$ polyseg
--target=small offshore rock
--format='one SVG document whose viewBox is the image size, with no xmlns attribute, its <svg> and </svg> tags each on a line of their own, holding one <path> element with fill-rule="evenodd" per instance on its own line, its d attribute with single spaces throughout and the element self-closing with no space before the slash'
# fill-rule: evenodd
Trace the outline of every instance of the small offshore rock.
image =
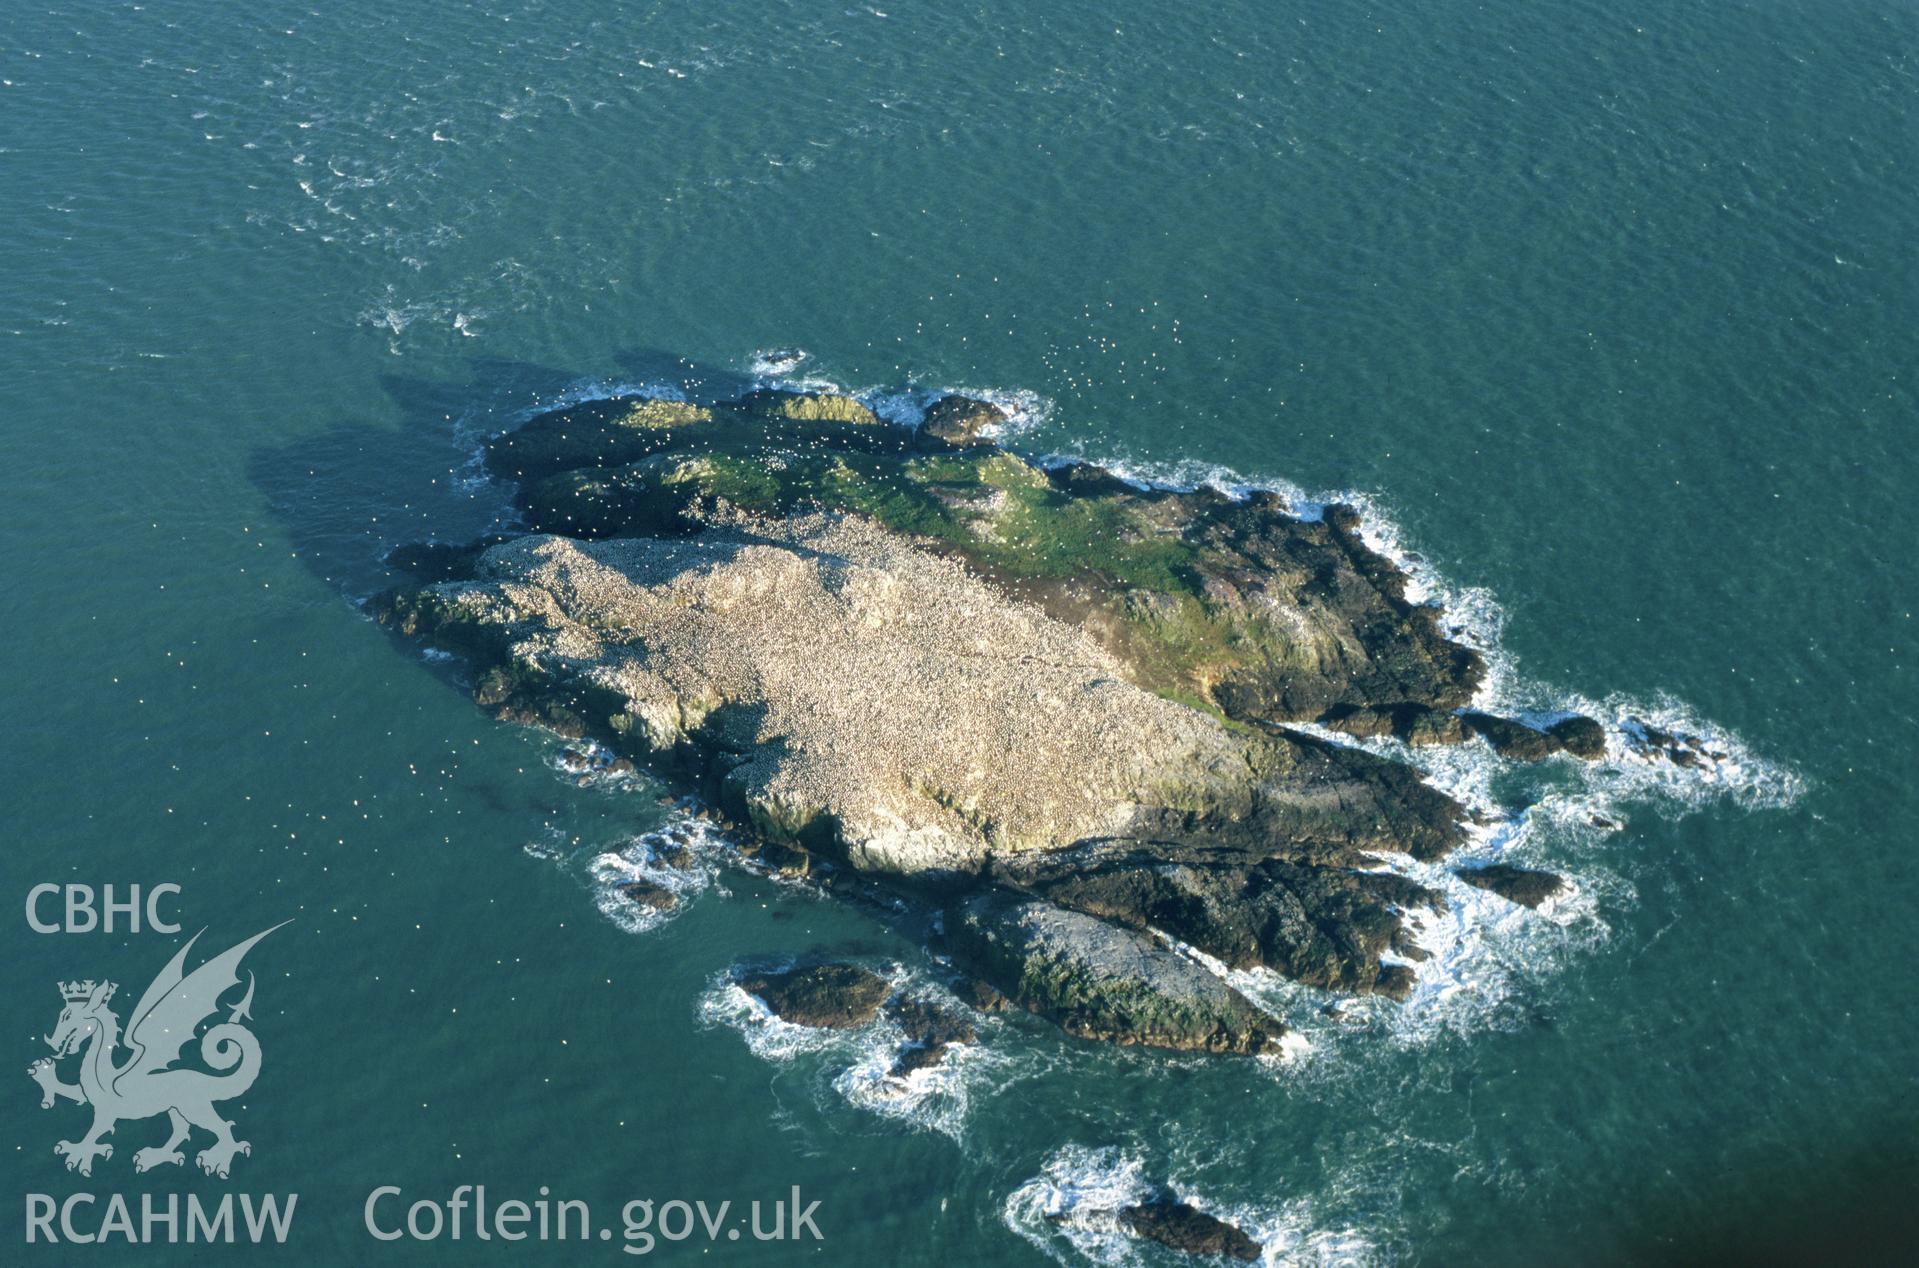
<svg viewBox="0 0 1919 1268">
<path fill-rule="evenodd" d="M 946 1045 L 909 1045 L 899 1050 L 889 1072 L 893 1078 L 904 1079 L 920 1069 L 935 1068 L 943 1063 L 946 1055 Z"/>
<path fill-rule="evenodd" d="M 761 999 L 777 1017 L 793 1024 L 817 1028 L 854 1029 L 872 1021 L 892 987 L 887 979 L 861 966 L 844 963 L 827 963 L 808 967 L 752 974 L 739 979 L 740 988 Z"/>
<path fill-rule="evenodd" d="M 1135 1235 L 1189 1255 L 1220 1255 L 1246 1262 L 1259 1260 L 1261 1245 L 1239 1228 L 1168 1194 L 1160 1194 L 1143 1203 L 1123 1208 L 1118 1214 L 1120 1223 Z"/>
<path fill-rule="evenodd" d="M 1417 981 L 1416 973 L 1409 965 L 1390 964 L 1381 966 L 1373 987 L 1373 993 L 1397 1001 L 1402 1001 L 1409 997 Z"/>
<path fill-rule="evenodd" d="M 915 1043 L 944 1045 L 976 1042 L 976 1029 L 965 1018 L 930 1001 L 911 997 L 895 999 L 887 1005 L 887 1012 L 902 1029 L 908 1040 Z"/>
<path fill-rule="evenodd" d="M 676 870 L 683 870 L 693 865 L 694 857 L 692 850 L 683 843 L 674 842 L 661 845 L 655 847 L 651 858 L 657 865 Z"/>
<path fill-rule="evenodd" d="M 618 886 L 618 892 L 636 906 L 651 910 L 670 910 L 678 905 L 678 897 L 672 890 L 653 882 L 641 880 L 626 883 Z"/>
<path fill-rule="evenodd" d="M 512 694 L 513 686 L 511 678 L 500 669 L 494 667 L 481 676 L 475 686 L 473 696 L 476 703 L 485 708 L 493 708 L 504 704 Z"/>
<path fill-rule="evenodd" d="M 903 1030 L 907 1041 L 896 1056 L 891 1073 L 898 1078 L 904 1078 L 916 1070 L 933 1067 L 942 1063 L 950 1045 L 977 1042 L 976 1030 L 966 1019 L 928 1000 L 917 998 L 895 998 L 886 1005 L 886 1012 Z"/>
<path fill-rule="evenodd" d="M 976 443 L 982 438 L 982 433 L 1006 423 L 1008 416 L 1004 410 L 989 402 L 954 394 L 945 396 L 928 408 L 920 429 L 922 434 L 955 446 L 964 446 Z"/>
<path fill-rule="evenodd" d="M 1457 869 L 1455 874 L 1467 883 L 1529 908 L 1536 908 L 1566 888 L 1565 881 L 1555 874 L 1500 864 L 1474 869 Z"/>
</svg>

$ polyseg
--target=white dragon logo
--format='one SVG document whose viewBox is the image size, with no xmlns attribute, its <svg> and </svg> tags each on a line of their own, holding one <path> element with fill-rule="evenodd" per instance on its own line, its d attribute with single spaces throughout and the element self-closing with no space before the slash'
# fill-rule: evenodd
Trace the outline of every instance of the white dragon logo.
<svg viewBox="0 0 1919 1268">
<path fill-rule="evenodd" d="M 200 1057 L 216 1074 L 174 1066 L 202 1023 L 219 1011 L 219 998 L 238 983 L 239 962 L 256 943 L 279 927 L 274 925 L 185 974 L 184 963 L 199 934 L 187 942 L 147 988 L 130 1015 L 123 1040 L 118 1018 L 108 1005 L 116 989 L 114 982 L 62 982 L 61 989 L 66 1005 L 48 1042 L 56 1055 L 33 1062 L 28 1073 L 42 1088 L 42 1108 L 51 1108 L 58 1097 L 93 1106 L 94 1122 L 82 1141 L 61 1141 L 54 1147 L 69 1169 L 90 1176 L 95 1158 L 112 1158 L 112 1146 L 101 1141 L 122 1120 L 168 1114 L 172 1134 L 163 1145 L 138 1149 L 133 1156 L 136 1172 L 185 1161 L 180 1148 L 195 1126 L 212 1133 L 216 1140 L 195 1158 L 202 1171 L 227 1179 L 235 1154 L 251 1154 L 250 1143 L 234 1138 L 231 1124 L 215 1110 L 214 1103 L 241 1095 L 253 1085 L 260 1068 L 260 1044 L 241 1020 L 249 1020 L 255 985 L 250 972 L 245 996 L 200 1037 Z M 77 1085 L 60 1082 L 55 1062 L 82 1050 Z M 115 1052 L 123 1045 L 132 1055 L 116 1066 Z"/>
</svg>

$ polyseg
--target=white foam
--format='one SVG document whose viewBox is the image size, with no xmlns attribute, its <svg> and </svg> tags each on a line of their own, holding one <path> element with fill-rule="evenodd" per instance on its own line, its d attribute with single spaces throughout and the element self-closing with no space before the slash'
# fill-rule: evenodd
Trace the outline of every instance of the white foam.
<svg viewBox="0 0 1919 1268">
<path fill-rule="evenodd" d="M 959 1140 L 977 1093 L 998 1086 L 1013 1074 L 1010 1060 L 983 1042 L 948 1045 L 940 1063 L 900 1075 L 893 1072 L 907 1035 L 883 1008 L 867 1025 L 851 1029 L 815 1028 L 788 1023 L 739 985 L 733 970 L 715 975 L 699 1002 L 698 1015 L 704 1024 L 737 1030 L 756 1057 L 781 1066 L 811 1058 L 830 1073 L 829 1089 L 856 1108 Z M 982 1035 L 999 1028 L 997 1021 L 974 1013 L 944 989 L 916 977 L 899 964 L 882 968 L 896 992 L 926 999 L 951 1012 L 967 1017 Z M 795 963 L 790 958 L 767 966 L 772 972 L 790 968 Z"/>
<path fill-rule="evenodd" d="M 719 868 L 730 846 L 710 822 L 679 813 L 660 829 L 638 836 L 619 848 L 600 853 L 588 863 L 588 874 L 595 891 L 595 908 L 618 926 L 632 933 L 648 933 L 684 912 L 697 896 L 716 885 Z M 657 885 L 674 895 L 674 905 L 664 908 L 645 907 L 628 898 L 620 889 L 637 881 Z M 683 865 L 669 864 L 666 859 L 682 849 L 689 858 Z"/>
<path fill-rule="evenodd" d="M 1029 390 L 968 387 L 953 387 L 892 389 L 860 389 L 852 393 L 883 419 L 903 427 L 916 428 L 923 422 L 928 409 L 942 397 L 958 395 L 992 404 L 1007 416 L 1004 421 L 981 431 L 982 436 L 1001 441 L 1043 425 L 1052 415 L 1054 403 L 1049 399 Z"/>
<path fill-rule="evenodd" d="M 750 373 L 756 378 L 770 378 L 790 374 L 811 356 L 806 350 L 797 348 L 779 348 L 757 351 L 750 364 Z"/>
<path fill-rule="evenodd" d="M 1261 1262 L 1275 1267 L 1382 1264 L 1386 1257 L 1363 1233 L 1321 1213 L 1313 1201 L 1300 1198 L 1275 1209 L 1216 1201 L 1184 1184 L 1178 1174 L 1156 1175 L 1140 1154 L 1111 1146 L 1095 1148 L 1074 1144 L 1059 1149 L 1045 1161 L 1040 1174 L 1014 1190 L 1003 1205 L 1002 1218 L 1010 1229 L 1057 1262 L 1074 1266 L 1085 1262 L 1129 1268 L 1163 1261 L 1159 1248 L 1129 1232 L 1119 1221 L 1118 1211 L 1151 1198 L 1163 1188 L 1175 1197 L 1240 1229 L 1261 1246 Z"/>
</svg>

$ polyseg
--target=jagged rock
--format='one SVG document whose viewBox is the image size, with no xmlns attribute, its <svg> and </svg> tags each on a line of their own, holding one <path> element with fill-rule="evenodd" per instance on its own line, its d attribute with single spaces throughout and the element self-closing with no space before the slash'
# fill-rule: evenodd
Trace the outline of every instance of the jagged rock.
<svg viewBox="0 0 1919 1268">
<path fill-rule="evenodd" d="M 1201 854 L 1148 848 L 1100 846 L 1003 862 L 994 875 L 1060 905 L 1140 931 L 1159 930 L 1236 968 L 1269 967 L 1305 984 L 1359 993 L 1392 992 L 1399 987 L 1398 974 L 1383 974 L 1381 955 L 1407 939 L 1400 914 L 1417 907 L 1439 908 L 1438 894 L 1396 874 L 1268 859 L 1248 860 L 1217 851 Z"/>
<path fill-rule="evenodd" d="M 773 972 L 752 973 L 738 979 L 741 989 L 760 998 L 777 1017 L 793 1024 L 817 1028 L 852 1029 L 872 1021 L 892 987 L 887 979 L 863 967 L 842 963 L 830 963 Z"/>
<path fill-rule="evenodd" d="M 1467 737 L 1459 714 L 1416 704 L 1403 703 L 1388 707 L 1346 705 L 1337 707 L 1318 719 L 1330 729 L 1361 738 L 1380 738 L 1390 736 L 1415 745 L 1458 744 Z"/>
<path fill-rule="evenodd" d="M 1262 1247 L 1241 1229 L 1164 1192 L 1143 1203 L 1123 1208 L 1118 1213 L 1119 1222 L 1134 1234 L 1189 1255 L 1220 1255 L 1246 1262 L 1258 1261 Z"/>
<path fill-rule="evenodd" d="M 801 849 L 790 848 L 776 841 L 761 842 L 755 854 L 759 862 L 783 876 L 794 878 L 810 875 L 812 861 L 810 853 Z"/>
<path fill-rule="evenodd" d="M 1005 1011 L 1012 1007 L 1012 1002 L 1001 992 L 990 984 L 978 978 L 966 977 L 954 988 L 965 1003 L 979 1011 L 993 1013 Z"/>
<path fill-rule="evenodd" d="M 1455 874 L 1467 883 L 1497 894 L 1515 903 L 1534 908 L 1565 889 L 1565 882 L 1555 874 L 1500 864 L 1485 867 L 1456 869 Z"/>
<path fill-rule="evenodd" d="M 906 1042 L 896 1057 L 892 1072 L 897 1077 L 904 1077 L 913 1071 L 941 1064 L 950 1045 L 977 1042 L 976 1029 L 962 1017 L 924 999 L 906 997 L 890 1000 L 885 1010 L 904 1031 Z"/>
<path fill-rule="evenodd" d="M 979 441 L 984 431 L 997 427 L 1007 420 L 1006 412 L 992 403 L 958 395 L 949 395 L 941 398 L 928 408 L 920 427 L 921 433 L 952 446 L 967 446 Z"/>
<path fill-rule="evenodd" d="M 1715 762 L 1726 760 L 1726 753 L 1705 748 L 1705 741 L 1695 736 L 1666 730 L 1636 717 L 1627 719 L 1627 743 L 1639 756 L 1662 758 L 1684 768 L 1696 767 L 1708 760 Z"/>
<path fill-rule="evenodd" d="M 892 1078 L 905 1079 L 918 1070 L 934 1068 L 944 1063 L 948 1046 L 943 1045 L 909 1045 L 901 1048 L 889 1070 Z"/>
<path fill-rule="evenodd" d="M 901 1027 L 909 1042 L 929 1044 L 973 1043 L 977 1037 L 974 1027 L 963 1017 L 927 1000 L 915 997 L 901 997 L 888 1002 L 887 1013 Z"/>
<path fill-rule="evenodd" d="M 671 889 L 653 882 L 645 881 L 634 881 L 620 885 L 617 892 L 638 907 L 655 910 L 670 910 L 678 905 L 678 897 Z"/>
<path fill-rule="evenodd" d="M 963 899 L 947 911 L 948 936 L 956 961 L 1028 1009 L 1085 1038 L 1186 1050 L 1256 1054 L 1277 1049 L 1285 1027 L 1259 1010 L 1223 980 L 1148 936 L 1051 903 L 990 889 Z"/>
<path fill-rule="evenodd" d="M 1495 751 L 1503 757 L 1521 761 L 1538 761 L 1562 750 L 1562 745 L 1555 736 L 1519 722 L 1483 713 L 1470 711 L 1461 715 L 1461 722 L 1468 734 L 1485 738 Z"/>
<path fill-rule="evenodd" d="M 1567 752 L 1586 760 L 1596 760 L 1604 756 L 1606 747 L 1605 733 L 1603 727 L 1591 717 L 1575 716 L 1556 723 L 1548 728 L 1548 732 Z"/>
<path fill-rule="evenodd" d="M 449 580 L 469 573 L 474 559 L 486 548 L 506 539 L 505 535 L 495 534 L 464 544 L 428 543 L 406 544 L 396 547 L 387 554 L 386 562 L 393 567 L 410 574 L 423 583 Z"/>
<path fill-rule="evenodd" d="M 1537 761 L 1563 751 L 1587 760 L 1603 757 L 1605 750 L 1604 728 L 1593 719 L 1579 716 L 1564 719 L 1543 730 L 1513 720 L 1468 710 L 1459 717 L 1467 735 L 1483 736 L 1501 757 L 1524 761 Z"/>
<path fill-rule="evenodd" d="M 694 862 L 693 851 L 684 843 L 673 842 L 654 847 L 651 860 L 660 866 L 678 870 L 690 868 Z"/>
</svg>

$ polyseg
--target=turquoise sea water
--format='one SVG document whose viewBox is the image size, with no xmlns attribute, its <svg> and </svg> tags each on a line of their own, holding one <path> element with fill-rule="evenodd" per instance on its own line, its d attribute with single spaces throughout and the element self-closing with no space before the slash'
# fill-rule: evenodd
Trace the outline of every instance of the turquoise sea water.
<svg viewBox="0 0 1919 1268">
<path fill-rule="evenodd" d="M 1061 1234 L 1036 1213 L 1081 1188 L 1160 1180 L 1256 1229 L 1274 1262 L 1503 1263 L 1891 1255 L 1915 1182 L 1913 642 L 1919 271 L 1919 15 L 1906 3 L 1086 4 L 272 3 L 14 6 L 0 10 L 0 437 L 9 657 L 0 695 L 4 1063 L 43 1056 L 63 977 L 114 977 L 131 998 L 181 941 L 156 934 L 34 935 L 20 909 L 34 883 L 182 884 L 181 919 L 215 950 L 290 917 L 251 957 L 265 1072 L 231 1114 L 254 1148 L 225 1183 L 177 1168 L 135 1177 L 130 1154 L 162 1129 L 129 1122 L 89 1181 L 63 1171 L 51 1145 L 85 1127 L 78 1106 L 42 1111 L 24 1074 L 0 1100 L 0 1261 L 198 1262 L 201 1249 L 24 1246 L 23 1194 L 298 1192 L 292 1262 L 621 1262 L 620 1244 L 376 1243 L 360 1225 L 370 1189 L 586 1198 L 603 1224 L 629 1199 L 818 1199 L 823 1243 L 660 1242 L 657 1257 L 775 1263 L 1162 1262 L 1113 1238 Z M 595 862 L 666 819 L 652 788 L 576 787 L 552 768 L 557 742 L 486 720 L 451 677 L 358 615 L 392 543 L 480 532 L 498 504 L 466 467 L 478 438 L 596 381 L 731 389 L 775 347 L 806 349 L 800 373 L 871 391 L 947 385 L 1030 393 L 1021 447 L 1361 495 L 1504 653 L 1512 699 L 1710 723 L 1745 763 L 1723 781 L 1559 775 L 1512 856 L 1572 874 L 1581 894 L 1556 920 L 1467 912 L 1413 1005 L 1339 1026 L 1297 995 L 1312 1050 L 1286 1063 L 1186 1060 L 1083 1047 L 1023 1018 L 997 1025 L 948 1085 L 915 1099 L 876 1094 L 857 1042 L 810 1049 L 741 1017 L 714 979 L 739 957 L 833 949 L 928 977 L 923 953 L 865 912 L 721 869 L 672 921 L 639 933 L 599 912 Z"/>
</svg>

